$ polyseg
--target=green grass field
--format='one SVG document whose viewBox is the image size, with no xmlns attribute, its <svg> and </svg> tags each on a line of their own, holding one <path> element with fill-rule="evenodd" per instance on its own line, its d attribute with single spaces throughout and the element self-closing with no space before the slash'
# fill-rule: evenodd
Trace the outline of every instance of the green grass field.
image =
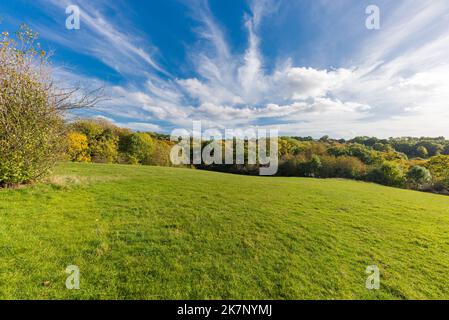
<svg viewBox="0 0 449 320">
<path fill-rule="evenodd" d="M 63 164 L 58 167 L 49 182 L 14 190 L 0 190 L 0 299 L 17 299 L 253 299 L 396 299 L 449 298 L 449 197 L 390 188 L 355 181 L 240 176 L 186 169 L 134 166 L 79 164 Z M 365 268 L 376 264 L 381 270 L 381 290 L 368 290 L 365 286 L 366 277 Z M 81 272 L 81 290 L 68 290 L 65 286 L 67 265 L 78 265 Z"/>
</svg>

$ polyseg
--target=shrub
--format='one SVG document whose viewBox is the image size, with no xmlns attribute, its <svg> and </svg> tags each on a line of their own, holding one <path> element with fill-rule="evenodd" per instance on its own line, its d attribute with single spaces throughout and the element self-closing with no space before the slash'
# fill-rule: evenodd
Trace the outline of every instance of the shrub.
<svg viewBox="0 0 449 320">
<path fill-rule="evenodd" d="M 449 175 L 449 156 L 445 155 L 441 155 L 430 158 L 424 165 L 431 173 L 434 178 L 438 180 L 444 178 Z"/>
<path fill-rule="evenodd" d="M 321 157 L 322 166 L 320 170 L 320 177 L 329 178 L 335 177 L 351 179 L 359 179 L 363 177 L 366 173 L 366 166 L 362 161 L 355 157 L 346 156 L 336 157 L 330 156 Z"/>
<path fill-rule="evenodd" d="M 61 111 L 53 99 L 54 93 L 46 66 L 46 55 L 34 43 L 37 36 L 24 26 L 17 34 L 20 44 L 11 39 L 5 31 L 0 38 L 0 185 L 7 186 L 30 182 L 44 176 L 60 156 L 64 148 L 63 123 Z"/>
<path fill-rule="evenodd" d="M 429 170 L 421 166 L 417 165 L 415 165 L 408 171 L 407 176 L 407 180 L 410 186 L 415 189 L 421 189 L 423 185 L 431 182 L 431 178 L 432 178 Z"/>
<path fill-rule="evenodd" d="M 422 146 L 418 146 L 416 150 L 416 153 L 417 157 L 422 158 L 427 158 L 429 154 L 429 153 L 426 147 Z"/>
<path fill-rule="evenodd" d="M 71 161 L 80 162 L 90 162 L 91 160 L 87 136 L 81 133 L 77 132 L 71 132 L 68 136 L 68 148 L 67 152 Z"/>
<path fill-rule="evenodd" d="M 280 162 L 279 166 L 278 175 L 283 176 L 300 176 L 300 165 L 306 162 L 305 158 L 303 156 L 299 155 L 300 156 L 286 155 Z"/>
<path fill-rule="evenodd" d="M 81 133 L 86 136 L 89 142 L 93 141 L 99 138 L 108 126 L 109 125 L 107 122 L 96 119 L 82 119 L 69 124 L 69 129 L 73 131 Z"/>
<path fill-rule="evenodd" d="M 374 161 L 375 156 L 375 152 L 368 147 L 365 146 L 360 144 L 351 144 L 349 147 L 349 155 L 350 155 L 359 159 L 364 163 L 367 164 L 372 164 Z"/>
<path fill-rule="evenodd" d="M 67 143 L 64 122 L 64 112 L 71 109 L 93 106 L 100 100 L 100 90 L 94 90 L 87 94 L 83 94 L 79 88 L 69 88 L 63 89 L 55 87 L 51 74 L 48 60 L 49 56 L 42 50 L 37 42 L 37 33 L 32 32 L 27 26 L 22 25 L 14 38 L 4 31 L 0 36 L 0 185 L 7 186 L 31 182 L 41 178 L 45 176 L 58 159 L 62 158 Z"/>
<path fill-rule="evenodd" d="M 88 149 L 88 154 L 93 162 L 102 163 L 114 163 L 119 161 L 119 140 L 122 133 L 120 128 L 103 119 L 83 119 L 72 123 L 69 125 L 69 129 L 75 132 L 77 132 L 87 137 Z"/>
<path fill-rule="evenodd" d="M 406 181 L 404 173 L 401 167 L 398 163 L 389 161 L 385 161 L 380 167 L 374 167 L 368 174 L 367 179 L 374 182 L 390 186 L 400 187 L 404 186 Z"/>
<path fill-rule="evenodd" d="M 118 161 L 118 137 L 112 136 L 101 136 L 98 140 L 91 142 L 90 148 L 92 161 L 99 163 L 114 163 Z"/>
<path fill-rule="evenodd" d="M 120 151 L 127 155 L 130 163 L 138 164 L 143 164 L 147 165 L 152 164 L 152 158 L 154 151 L 154 143 L 153 139 L 149 134 L 145 133 L 131 133 L 121 139 L 120 144 Z"/>
<path fill-rule="evenodd" d="M 155 140 L 154 143 L 154 147 L 153 152 L 151 156 L 150 164 L 160 166 L 171 166 L 170 153 L 171 147 L 172 147 L 170 143 L 165 141 Z"/>
<path fill-rule="evenodd" d="M 449 191 L 449 155 L 438 155 L 440 156 L 435 156 L 429 159 L 424 165 L 430 172 L 432 176 L 433 189 L 438 192 Z"/>
<path fill-rule="evenodd" d="M 319 173 L 321 169 L 322 165 L 320 158 L 320 157 L 314 154 L 312 156 L 310 161 L 302 162 L 299 163 L 298 167 L 298 171 L 301 176 L 310 177 L 314 177 L 319 176 Z"/>
</svg>

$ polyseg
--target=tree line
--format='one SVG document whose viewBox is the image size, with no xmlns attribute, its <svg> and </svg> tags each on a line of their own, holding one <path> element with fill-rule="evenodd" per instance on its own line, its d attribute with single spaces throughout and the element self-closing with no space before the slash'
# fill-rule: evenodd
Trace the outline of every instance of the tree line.
<svg viewBox="0 0 449 320">
<path fill-rule="evenodd" d="M 449 155 L 446 147 L 449 142 L 443 138 L 397 138 L 383 139 L 360 137 L 349 140 L 337 140 L 326 137 L 315 139 L 308 137 L 278 137 L 279 165 L 277 176 L 327 178 L 342 178 L 373 182 L 389 186 L 449 194 Z M 174 143 L 170 141 L 169 136 L 152 132 L 133 132 L 129 129 L 120 128 L 104 120 L 98 119 L 84 119 L 68 124 L 68 142 L 67 155 L 71 161 L 171 166 L 170 151 Z M 246 155 L 244 164 L 208 164 L 202 163 L 190 166 L 200 169 L 240 174 L 258 175 L 260 164 L 248 164 Z M 415 152 L 422 147 L 432 151 L 424 157 L 420 157 Z M 212 141 L 201 141 L 202 150 Z M 224 154 L 225 140 L 220 140 Z M 409 155 L 403 152 L 407 144 Z M 245 151 L 249 141 L 244 141 Z"/>
</svg>

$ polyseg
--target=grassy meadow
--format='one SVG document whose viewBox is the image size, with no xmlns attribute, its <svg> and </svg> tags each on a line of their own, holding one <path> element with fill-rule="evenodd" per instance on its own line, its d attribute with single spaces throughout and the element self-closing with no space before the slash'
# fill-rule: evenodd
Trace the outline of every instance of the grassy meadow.
<svg viewBox="0 0 449 320">
<path fill-rule="evenodd" d="M 300 178 L 259 177 L 241 176 L 178 168 L 67 163 L 59 165 L 48 182 L 16 189 L 0 189 L 0 299 L 304 299 L 449 299 L 449 197 L 391 188 L 362 182 L 333 179 L 325 180 Z M 365 268 L 370 265 L 378 265 L 381 273 L 381 290 L 367 290 Z M 65 286 L 67 265 L 78 265 L 81 273 L 80 290 L 68 290 Z"/>
</svg>

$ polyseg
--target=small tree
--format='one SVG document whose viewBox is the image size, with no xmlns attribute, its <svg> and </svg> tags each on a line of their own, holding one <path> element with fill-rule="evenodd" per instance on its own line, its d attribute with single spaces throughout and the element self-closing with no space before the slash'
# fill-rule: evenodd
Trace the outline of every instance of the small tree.
<svg viewBox="0 0 449 320">
<path fill-rule="evenodd" d="M 315 177 L 319 175 L 320 170 L 322 166 L 322 164 L 319 156 L 315 155 L 312 155 L 310 160 L 305 162 L 300 162 L 298 166 L 298 170 L 300 174 L 300 175 L 308 177 Z"/>
<path fill-rule="evenodd" d="M 411 168 L 407 174 L 407 179 L 409 184 L 412 188 L 417 189 L 421 189 L 424 184 L 429 183 L 430 183 L 432 178 L 429 170 L 421 166 L 417 165 Z"/>
<path fill-rule="evenodd" d="M 122 139 L 121 146 L 121 150 L 127 154 L 129 158 L 129 163 L 136 164 L 142 164 L 146 165 L 153 164 L 152 161 L 153 153 L 155 148 L 155 144 L 153 139 L 150 135 L 146 133 L 133 133 Z"/>
<path fill-rule="evenodd" d="M 90 162 L 91 160 L 87 136 L 81 133 L 77 132 L 71 132 L 68 136 L 68 150 L 67 152 L 69 156 L 71 161 L 80 162 Z"/>
<path fill-rule="evenodd" d="M 404 186 L 406 181 L 405 176 L 403 170 L 400 165 L 395 162 L 389 161 L 384 161 L 380 167 L 373 167 L 367 176 L 367 180 L 371 181 L 389 186 L 402 187 Z"/>
<path fill-rule="evenodd" d="M 382 174 L 383 183 L 390 186 L 403 187 L 405 182 L 405 178 L 404 173 L 402 169 L 399 164 L 389 161 L 385 161 L 382 165 L 380 169 Z"/>
<path fill-rule="evenodd" d="M 429 153 L 426 147 L 422 146 L 419 146 L 416 150 L 416 155 L 421 158 L 427 158 L 429 155 Z"/>
<path fill-rule="evenodd" d="M 38 35 L 23 25 L 13 38 L 7 32 L 3 32 L 0 37 L 0 186 L 10 186 L 33 181 L 43 177 L 58 159 L 65 149 L 65 139 L 63 115 L 66 110 L 94 105 L 99 99 L 90 95 L 81 95 L 78 88 L 64 89 L 58 89 L 53 84 L 48 61 L 49 55 L 42 50 L 37 42 Z M 72 100 L 74 96 L 82 97 L 76 101 Z"/>
</svg>

